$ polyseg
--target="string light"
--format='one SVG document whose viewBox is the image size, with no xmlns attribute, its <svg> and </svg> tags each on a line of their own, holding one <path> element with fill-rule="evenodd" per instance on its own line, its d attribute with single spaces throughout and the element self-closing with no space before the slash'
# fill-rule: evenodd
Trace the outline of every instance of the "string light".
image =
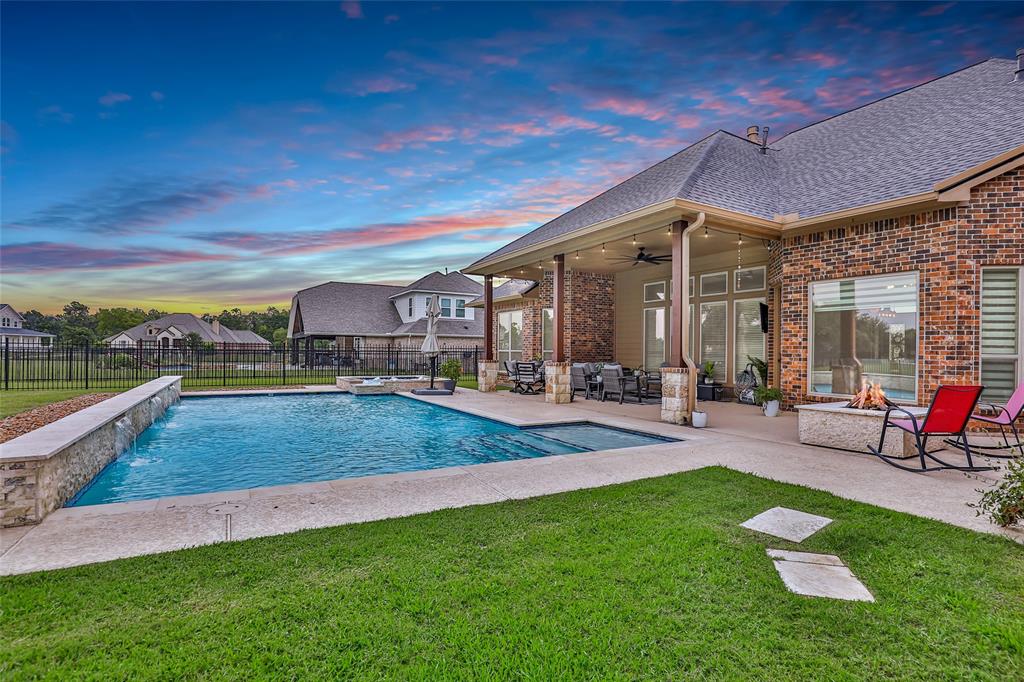
<svg viewBox="0 0 1024 682">
<path fill-rule="evenodd" d="M 578 250 L 577 250 L 575 255 L 575 259 L 578 260 L 580 259 L 580 255 Z"/>
<path fill-rule="evenodd" d="M 543 269 L 543 265 L 542 261 L 539 261 L 537 266 L 539 269 Z"/>
<path fill-rule="evenodd" d="M 604 254 L 606 251 L 605 246 L 604 242 L 603 244 L 602 242 L 601 249 L 602 254 Z"/>
<path fill-rule="evenodd" d="M 632 244 L 634 247 L 637 243 L 636 239 L 636 235 L 634 233 L 632 240 Z"/>
<path fill-rule="evenodd" d="M 709 233 L 708 228 L 705 224 L 704 233 L 704 238 L 708 238 L 709 237 Z"/>
</svg>

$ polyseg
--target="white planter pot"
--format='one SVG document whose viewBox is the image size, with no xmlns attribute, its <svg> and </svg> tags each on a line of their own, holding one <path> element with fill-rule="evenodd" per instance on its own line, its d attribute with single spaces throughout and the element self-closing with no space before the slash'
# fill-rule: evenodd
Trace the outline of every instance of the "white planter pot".
<svg viewBox="0 0 1024 682">
<path fill-rule="evenodd" d="M 699 411 L 695 411 L 691 413 L 692 426 L 695 428 L 703 428 L 707 426 L 708 416 L 706 412 Z"/>
<path fill-rule="evenodd" d="M 763 407 L 763 412 L 765 416 L 770 417 L 775 417 L 779 414 L 780 402 L 777 400 L 773 400 L 767 402 Z"/>
</svg>

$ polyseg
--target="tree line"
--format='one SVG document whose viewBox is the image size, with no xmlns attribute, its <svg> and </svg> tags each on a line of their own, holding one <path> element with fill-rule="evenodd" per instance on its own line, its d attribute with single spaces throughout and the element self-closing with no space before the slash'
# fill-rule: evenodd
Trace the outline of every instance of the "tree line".
<svg viewBox="0 0 1024 682">
<path fill-rule="evenodd" d="M 73 301 L 64 306 L 61 313 L 52 315 L 33 310 L 23 312 L 25 328 L 57 335 L 59 341 L 74 344 L 91 344 L 145 322 L 158 319 L 169 314 L 163 310 L 121 307 L 109 308 L 100 308 L 93 312 L 89 306 L 77 301 Z M 289 311 L 270 306 L 264 311 L 244 312 L 237 308 L 222 311 L 219 315 L 204 314 L 200 317 L 208 322 L 218 319 L 223 326 L 238 330 L 248 329 L 275 343 L 281 343 L 286 339 Z"/>
</svg>

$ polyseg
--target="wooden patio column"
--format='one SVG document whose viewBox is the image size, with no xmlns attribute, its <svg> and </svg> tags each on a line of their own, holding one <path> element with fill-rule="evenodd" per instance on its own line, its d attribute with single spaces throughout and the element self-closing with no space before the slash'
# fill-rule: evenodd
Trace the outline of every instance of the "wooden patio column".
<svg viewBox="0 0 1024 682">
<path fill-rule="evenodd" d="M 669 342 L 669 362 L 671 367 L 683 367 L 689 340 L 689 328 L 690 320 L 688 312 L 689 296 L 689 240 L 683 236 L 688 223 L 684 221 L 672 222 L 671 231 L 672 254 L 671 265 L 672 286 L 671 297 L 671 330 Z"/>
<path fill-rule="evenodd" d="M 552 361 L 557 362 L 565 362 L 565 356 L 564 343 L 565 339 L 564 320 L 564 308 L 565 296 L 564 287 L 565 271 L 564 254 L 556 254 L 554 258 L 553 293 L 553 338 Z"/>
<path fill-rule="evenodd" d="M 493 291 L 493 275 L 484 275 L 484 342 L 485 350 L 483 360 L 488 361 L 493 360 L 495 355 L 494 346 Z"/>
</svg>

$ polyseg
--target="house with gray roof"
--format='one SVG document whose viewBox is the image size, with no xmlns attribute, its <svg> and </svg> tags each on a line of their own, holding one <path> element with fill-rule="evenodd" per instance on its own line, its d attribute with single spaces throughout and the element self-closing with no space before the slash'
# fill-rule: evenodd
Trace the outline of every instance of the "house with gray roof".
<svg viewBox="0 0 1024 682">
<path fill-rule="evenodd" d="M 712 378 L 729 388 L 753 357 L 768 362 L 769 382 L 783 391 L 785 404 L 841 399 L 858 391 L 865 381 L 880 384 L 893 400 L 926 405 L 939 384 L 984 384 L 987 399 L 1004 400 L 1024 378 L 1024 49 L 1013 59 L 989 59 L 777 137 L 766 126 L 752 125 L 741 134 L 719 130 L 488 254 L 464 270 L 483 277 L 491 295 L 471 301 L 488 320 L 485 348 L 494 361 L 543 356 L 554 361 L 612 362 L 656 372 L 666 365 L 687 375 L 683 399 L 662 407 L 668 419 L 685 421 L 694 407 L 699 364 L 714 363 Z"/>
<path fill-rule="evenodd" d="M 219 347 L 271 347 L 271 342 L 250 330 L 233 330 L 221 325 L 218 320 L 208 322 L 191 313 L 173 313 L 154 320 L 145 322 L 107 337 L 103 341 L 113 346 L 134 347 L 138 345 L 153 345 L 169 348 L 181 348 L 189 334 L 197 334 L 203 343 L 212 343 Z"/>
<path fill-rule="evenodd" d="M 479 346 L 483 339 L 483 318 L 466 305 L 483 293 L 481 284 L 459 272 L 443 273 L 435 271 L 406 286 L 363 283 L 329 282 L 298 291 L 292 298 L 288 329 L 288 339 L 310 343 L 316 340 L 327 341 L 345 350 L 367 345 L 419 348 L 426 331 L 426 310 L 429 297 L 438 296 L 442 314 L 439 323 L 439 340 L 443 345 L 464 346 Z"/>
<path fill-rule="evenodd" d="M 29 329 L 24 327 L 25 318 L 9 304 L 0 303 L 0 345 L 5 343 L 16 344 L 20 347 L 49 345 L 56 335 Z"/>
</svg>

